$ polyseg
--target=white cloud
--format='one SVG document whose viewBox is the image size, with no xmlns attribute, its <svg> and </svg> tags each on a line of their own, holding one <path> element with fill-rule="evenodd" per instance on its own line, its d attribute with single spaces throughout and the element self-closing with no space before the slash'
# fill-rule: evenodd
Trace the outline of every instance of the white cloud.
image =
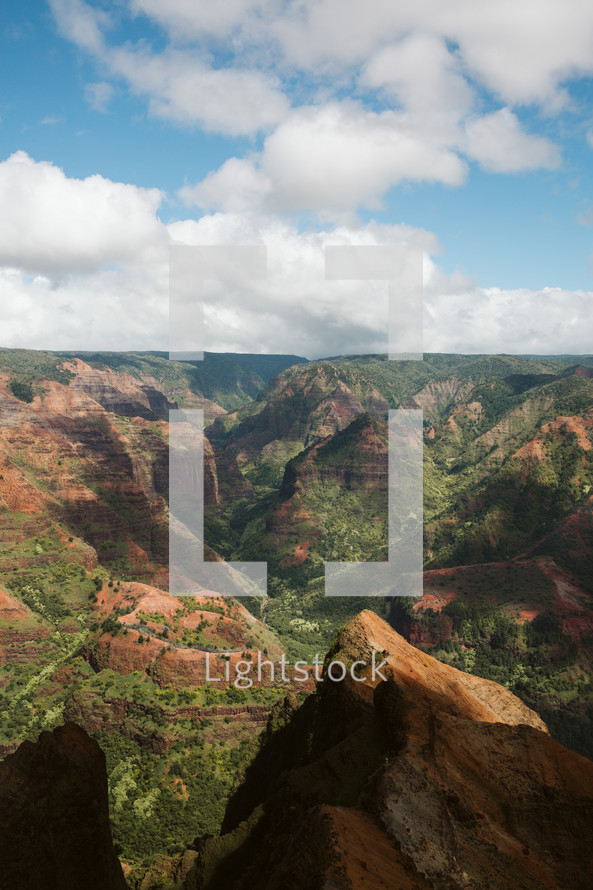
<svg viewBox="0 0 593 890">
<path fill-rule="evenodd" d="M 170 234 L 178 244 L 218 244 L 223 243 L 266 244 L 268 252 L 268 280 L 264 282 L 246 282 L 241 286 L 211 286 L 207 288 L 205 302 L 205 347 L 229 351 L 258 352 L 290 352 L 312 357 L 367 351 L 385 352 L 387 347 L 387 282 L 332 282 L 324 280 L 324 246 L 328 244 L 357 245 L 390 244 L 415 246 L 431 252 L 438 250 L 438 242 L 431 233 L 408 226 L 383 226 L 372 223 L 361 227 L 331 226 L 321 230 L 299 233 L 295 227 L 279 217 L 219 213 L 196 221 L 183 221 L 169 226 Z"/>
<path fill-rule="evenodd" d="M 98 175 L 81 180 L 68 178 L 61 169 L 47 162 L 37 162 L 20 150 L 0 164 L 0 264 L 50 276 L 63 275 L 71 271 L 97 269 L 102 265 L 138 259 L 165 242 L 165 230 L 155 214 L 163 198 L 162 191 L 113 182 Z"/>
<path fill-rule="evenodd" d="M 546 138 L 524 133 L 516 116 L 506 107 L 494 113 L 469 121 L 466 127 L 467 142 L 466 147 L 467 155 L 476 160 L 487 170 L 497 173 L 513 173 L 540 168 L 555 169 L 560 166 L 560 154 L 557 146 Z"/>
<path fill-rule="evenodd" d="M 56 285 L 44 276 L 27 276 L 15 269 L 0 268 L 2 345 L 23 348 L 114 350 L 168 349 L 167 263 L 70 276 Z M 273 283 L 253 294 L 227 292 L 224 301 L 214 287 L 206 292 L 206 348 L 222 351 L 297 353 L 308 357 L 385 351 L 385 289 L 381 284 L 340 286 L 307 280 L 278 287 Z M 442 290 L 426 285 L 424 344 L 425 352 L 573 354 L 590 354 L 593 335 L 593 292 L 546 288 L 541 291 L 457 288 L 440 273 Z M 319 269 L 319 248 L 292 233 L 285 243 L 292 246 L 292 258 L 287 249 L 286 263 L 304 266 L 310 275 Z M 377 233 L 382 244 L 387 236 Z"/>
<path fill-rule="evenodd" d="M 266 243 L 270 249 L 271 274 L 284 273 L 284 284 L 216 294 L 207 308 L 208 348 L 300 352 L 309 355 L 383 349 L 385 293 L 378 284 L 363 294 L 357 287 L 320 284 L 324 243 L 419 243 L 431 255 L 439 248 L 431 233 L 405 226 L 358 225 L 352 212 L 359 207 L 377 208 L 391 186 L 414 180 L 458 186 L 467 179 L 467 156 L 496 174 L 555 168 L 560 164 L 559 149 L 548 139 L 523 129 L 521 105 L 532 102 L 550 112 L 567 104 L 565 89 L 571 77 L 593 74 L 593 5 L 562 0 L 503 0 L 491 6 L 471 0 L 420 0 L 406 4 L 385 0 L 305 0 L 227 0 L 219 4 L 179 0 L 130 0 L 113 5 L 113 16 L 80 0 L 49 0 L 61 33 L 95 60 L 99 78 L 85 87 L 86 101 L 97 110 L 106 110 L 117 81 L 145 99 L 151 115 L 229 135 L 264 135 L 263 143 L 244 157 L 230 157 L 197 185 L 187 185 L 179 192 L 186 202 L 224 211 L 164 227 L 157 216 L 163 193 L 94 176 L 75 181 L 51 164 L 35 162 L 21 151 L 0 164 L 0 272 L 3 297 L 0 315 L 5 345 L 85 348 L 167 348 L 167 239 L 189 243 Z M 589 291 L 483 289 L 459 276 L 448 277 L 429 259 L 426 292 L 426 350 L 570 352 L 590 349 L 593 316 Z M 127 14 L 149 17 L 165 29 L 164 49 L 147 41 L 122 44 L 113 24 Z M 323 221 L 318 231 L 299 232 L 278 213 L 315 210 Z"/>
<path fill-rule="evenodd" d="M 94 54 L 101 52 L 104 45 L 103 38 L 103 29 L 109 26 L 110 22 L 109 17 L 104 10 L 98 9 L 78 0 L 48 0 L 49 4 L 62 35 L 80 47 Z"/>
<path fill-rule="evenodd" d="M 165 4 L 160 0 L 130 0 L 130 6 L 133 12 L 138 14 L 142 13 L 157 21 L 176 39 L 184 41 L 209 35 L 224 37 L 236 29 L 249 30 L 251 22 L 255 20 L 260 28 L 265 20 L 279 13 L 281 6 L 280 0 L 226 0 L 220 3 L 197 3 L 193 0 L 170 0 Z"/>
<path fill-rule="evenodd" d="M 218 290 L 209 296 L 206 308 L 207 348 L 299 352 L 310 354 L 384 348 L 385 331 L 385 288 L 372 284 L 364 300 L 360 300 L 360 284 L 325 283 L 323 276 L 323 245 L 327 242 L 348 244 L 413 243 L 433 252 L 439 248 L 433 234 L 412 227 L 368 225 L 354 229 L 339 227 L 303 233 L 279 217 L 224 213 L 162 226 L 155 214 L 162 194 L 96 177 L 83 180 L 71 179 L 51 164 L 35 162 L 21 151 L 0 165 L 0 200 L 4 209 L 0 231 L 0 286 L 3 296 L 0 318 L 4 345 L 59 349 L 167 349 L 168 287 L 167 243 L 212 244 L 267 244 L 269 252 L 269 281 L 260 286 Z"/>
<path fill-rule="evenodd" d="M 199 54 L 169 47 L 160 53 L 152 51 L 146 43 L 112 47 L 104 40 L 103 31 L 110 23 L 106 14 L 91 8 L 81 0 L 51 0 L 52 9 L 63 35 L 91 53 L 111 77 L 124 80 L 134 94 L 148 97 L 150 114 L 176 122 L 201 126 L 205 129 L 231 135 L 249 135 L 269 128 L 287 115 L 290 104 L 283 93 L 275 76 L 243 65 L 216 68 L 204 61 Z M 105 97 L 105 86 L 101 84 L 85 89 L 87 101 L 103 103 Z"/>
<path fill-rule="evenodd" d="M 574 76 L 587 75 L 593 71 L 593 7 L 586 3 L 567 3 L 562 0 L 524 0 L 520 3 L 510 0 L 501 0 L 496 4 L 476 3 L 472 0 L 463 0 L 452 6 L 431 0 L 430 5 L 434 12 L 433 26 L 457 43 L 467 70 L 507 104 L 538 103 L 550 109 L 561 106 L 568 101 L 563 87 L 564 81 Z"/>
<path fill-rule="evenodd" d="M 489 5 L 471 0 L 418 0 L 412 5 L 387 0 L 305 0 L 290 5 L 278 0 L 227 0 L 223 3 L 196 3 L 191 0 L 128 0 L 127 9 L 133 15 L 143 14 L 165 28 L 171 40 L 164 57 L 181 44 L 195 46 L 196 57 L 204 64 L 212 49 L 224 47 L 226 68 L 241 70 L 274 70 L 281 75 L 297 71 L 324 80 L 330 89 L 344 74 L 355 75 L 368 61 L 368 82 L 386 77 L 394 89 L 411 92 L 411 97 L 432 103 L 434 92 L 425 88 L 431 82 L 437 93 L 457 103 L 465 103 L 463 77 L 479 82 L 508 105 L 536 102 L 549 109 L 566 103 L 565 82 L 571 78 L 593 74 L 593 5 L 563 0 L 503 0 Z M 49 0 L 63 35 L 108 63 L 110 51 L 102 36 L 111 23 L 108 14 L 79 0 Z M 119 49 L 134 55 L 133 46 Z M 453 54 L 447 46 L 457 47 Z"/>
<path fill-rule="evenodd" d="M 288 7 L 284 16 L 279 16 L 271 23 L 270 30 L 281 43 L 286 59 L 304 69 L 328 65 L 333 69 L 359 64 L 382 47 L 396 43 L 408 34 L 424 33 L 436 35 L 456 45 L 466 72 L 507 103 L 537 102 L 550 106 L 565 100 L 561 84 L 569 77 L 593 72 L 593 6 L 585 3 L 567 3 L 563 0 L 500 0 L 495 4 L 478 3 L 474 0 L 458 0 L 446 3 L 441 0 L 416 0 L 411 4 L 395 3 L 391 0 L 368 0 L 363 4 L 356 0 L 307 0 Z"/>
<path fill-rule="evenodd" d="M 545 288 L 539 291 L 522 288 L 511 290 L 473 288 L 447 292 L 433 288 L 428 285 L 425 303 L 425 348 L 430 351 L 468 353 L 555 354 L 590 354 L 593 334 L 593 291 L 570 291 L 559 288 Z"/>
<path fill-rule="evenodd" d="M 588 353 L 593 336 L 593 291 L 570 291 L 558 288 L 502 290 L 482 287 L 459 272 L 448 276 L 432 258 L 441 250 L 433 233 L 407 226 L 391 226 L 372 223 L 354 228 L 339 225 L 301 233 L 284 220 L 270 216 L 260 217 L 218 213 L 195 221 L 187 220 L 168 226 L 174 242 L 187 244 L 262 243 L 268 246 L 269 282 L 261 284 L 251 283 L 240 289 L 211 289 L 206 292 L 206 348 L 245 352 L 260 351 L 298 353 L 310 357 L 385 350 L 386 310 L 386 289 L 384 283 L 328 283 L 323 281 L 323 247 L 327 244 L 394 244 L 421 247 L 425 252 L 424 347 L 426 352 L 505 353 Z"/>
<path fill-rule="evenodd" d="M 265 244 L 268 249 L 269 281 L 231 288 L 210 287 L 206 293 L 206 349 L 298 353 L 311 357 L 354 352 L 384 351 L 386 334 L 386 284 L 323 281 L 323 247 L 328 244 L 381 244 L 412 245 L 425 250 L 425 351 L 562 353 L 589 351 L 593 333 L 593 293 L 547 288 L 541 291 L 484 289 L 460 275 L 446 276 L 432 258 L 440 251 L 434 234 L 407 225 L 329 225 L 322 229 L 301 231 L 279 216 L 219 213 L 162 226 L 155 214 L 162 194 L 95 177 L 84 180 L 68 179 L 60 169 L 18 153 L 0 165 L 0 198 L 2 206 L 0 273 L 2 345 L 56 349 L 168 349 L 168 279 L 167 244 Z"/>
<path fill-rule="evenodd" d="M 327 217 L 339 217 L 357 207 L 379 208 L 382 197 L 391 186 L 404 180 L 432 181 L 451 186 L 460 185 L 465 179 L 466 165 L 449 146 L 450 126 L 442 133 L 426 133 L 425 122 L 410 114 L 388 111 L 380 113 L 366 111 L 353 101 L 296 109 L 265 141 L 263 152 L 247 160 L 231 159 L 195 187 L 185 187 L 180 194 L 185 200 L 207 208 L 218 208 L 228 211 L 253 208 L 266 209 L 271 212 L 317 210 Z"/>
<path fill-rule="evenodd" d="M 418 114 L 443 115 L 456 119 L 470 109 L 474 102 L 474 93 L 461 71 L 460 59 L 449 51 L 443 38 L 431 34 L 415 33 L 394 44 L 381 47 L 368 61 L 362 70 L 361 83 L 366 87 L 382 89 L 396 97 L 402 105 Z"/>
<path fill-rule="evenodd" d="M 85 86 L 84 96 L 91 109 L 102 113 L 106 112 L 115 92 L 113 85 L 108 82 L 103 81 L 90 83 Z"/>
<path fill-rule="evenodd" d="M 80 180 L 67 177 L 61 169 L 47 162 L 36 162 L 24 152 L 18 152 L 0 164 L 0 293 L 0 324 L 3 346 L 58 349 L 129 349 L 162 345 L 168 322 L 168 233 L 156 214 L 164 195 L 157 189 L 145 189 L 95 176 Z"/>
<path fill-rule="evenodd" d="M 94 56 L 107 77 L 123 81 L 134 94 L 147 98 L 149 113 L 167 120 L 233 136 L 267 134 L 261 154 L 229 159 L 202 182 L 183 189 L 183 197 L 205 207 L 227 210 L 318 211 L 322 218 L 345 218 L 359 207 L 377 208 L 388 189 L 404 181 L 435 182 L 457 187 L 466 180 L 465 154 L 489 171 L 503 174 L 559 166 L 559 149 L 547 138 L 525 132 L 511 105 L 534 101 L 550 110 L 564 101 L 564 81 L 578 74 L 593 72 L 593 9 L 576 15 L 557 0 L 527 0 L 523 4 L 504 0 L 495 8 L 469 1 L 417 0 L 416 4 L 395 4 L 390 0 L 307 0 L 295 5 L 275 0 L 231 0 L 224 4 L 198 4 L 185 0 L 163 4 L 154 0 L 128 0 L 127 11 L 160 23 L 169 41 L 158 51 L 147 41 L 123 44 L 108 40 L 110 17 L 79 0 L 51 0 L 62 32 Z M 494 113 L 482 114 L 477 82 L 508 104 Z M 107 81 L 87 86 L 87 100 L 101 108 L 107 97 Z M 345 89 L 359 98 L 355 101 L 342 99 Z M 300 106 L 291 109 L 291 96 Z"/>
<path fill-rule="evenodd" d="M 192 186 L 187 185 L 179 190 L 179 197 L 187 204 L 209 209 L 222 209 L 230 213 L 246 212 L 265 205 L 267 196 L 271 188 L 270 180 L 257 168 L 257 160 L 233 158 L 229 159 L 216 171 L 209 174 L 202 182 Z"/>
<path fill-rule="evenodd" d="M 287 115 L 290 104 L 282 93 L 275 79 L 257 70 L 242 68 L 210 68 L 188 52 L 172 50 L 156 55 L 144 50 L 118 49 L 104 52 L 104 59 L 113 74 L 125 78 L 134 93 L 148 96 L 150 112 L 156 116 L 180 123 L 199 124 L 205 129 L 231 135 L 252 134 L 262 129 L 267 129 Z"/>
<path fill-rule="evenodd" d="M 454 115 L 428 115 L 411 111 L 368 112 L 357 103 L 350 101 L 296 109 L 265 140 L 262 152 L 247 159 L 231 158 L 196 186 L 186 186 L 180 193 L 185 202 L 207 209 L 233 211 L 254 209 L 272 212 L 315 210 L 324 218 L 340 219 L 359 206 L 377 210 L 390 187 L 405 181 L 438 182 L 448 186 L 459 186 L 466 180 L 467 166 L 460 155 L 464 153 L 492 172 L 507 173 L 539 169 L 554 169 L 560 165 L 560 155 L 556 146 L 547 139 L 523 132 L 517 117 L 507 109 L 472 119 L 465 129 Z"/>
<path fill-rule="evenodd" d="M 168 324 L 167 270 L 164 264 L 160 267 L 137 265 L 131 269 L 121 268 L 84 274 L 73 274 L 57 282 L 45 276 L 28 276 L 20 270 L 0 267 L 0 288 L 3 298 L 0 304 L 0 323 L 3 346 L 57 350 L 130 350 L 148 348 L 167 348 L 165 332 Z"/>
<path fill-rule="evenodd" d="M 465 179 L 465 165 L 438 134 L 426 133 L 411 114 L 388 111 L 377 113 L 365 110 L 355 103 L 345 102 L 299 109 L 267 138 L 261 162 L 261 169 L 272 183 L 274 204 L 280 209 L 331 209 L 346 210 L 360 205 L 377 208 L 383 194 L 393 185 L 404 180 L 423 180 L 440 182 L 449 185 L 460 185 Z"/>
</svg>

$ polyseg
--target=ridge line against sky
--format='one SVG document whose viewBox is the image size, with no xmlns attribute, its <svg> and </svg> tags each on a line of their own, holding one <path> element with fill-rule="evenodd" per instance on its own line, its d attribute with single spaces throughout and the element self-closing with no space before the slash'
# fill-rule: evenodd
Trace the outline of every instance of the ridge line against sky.
<svg viewBox="0 0 593 890">
<path fill-rule="evenodd" d="M 310 356 L 385 351 L 386 286 L 324 283 L 322 261 L 325 244 L 409 244 L 425 251 L 425 350 L 439 352 L 590 353 L 593 329 L 591 160 L 593 156 L 593 5 L 555 0 L 502 0 L 497 4 L 467 0 L 421 0 L 408 4 L 370 0 L 364 6 L 352 0 L 229 0 L 224 4 L 150 0 L 35 0 L 27 6 L 7 0 L 0 34 L 5 88 L 0 99 L 0 318 L 2 345 L 57 349 L 167 349 L 168 295 L 167 257 L 169 244 L 267 244 L 271 279 L 263 285 L 207 290 L 206 350 L 294 353 Z"/>
</svg>

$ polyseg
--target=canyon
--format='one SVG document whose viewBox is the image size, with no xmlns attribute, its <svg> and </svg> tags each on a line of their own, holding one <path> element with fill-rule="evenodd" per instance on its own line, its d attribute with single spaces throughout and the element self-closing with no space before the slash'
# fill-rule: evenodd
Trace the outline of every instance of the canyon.
<svg viewBox="0 0 593 890">
<path fill-rule="evenodd" d="M 406 886 L 501 886 L 505 867 L 519 886 L 571 886 L 579 877 L 559 862 L 581 861 L 547 802 L 551 800 L 579 838 L 589 806 L 586 758 L 593 756 L 593 448 L 593 363 L 503 356 L 426 356 L 423 363 L 392 363 L 377 355 L 307 362 L 295 357 L 207 356 L 203 365 L 171 361 L 158 354 L 58 354 L 0 350 L 0 753 L 5 759 L 71 721 L 104 748 L 112 828 L 129 888 L 214 886 L 241 861 L 251 882 L 261 886 L 265 857 L 272 856 L 288 887 L 297 861 L 305 863 L 311 886 L 388 886 L 390 873 Z M 425 574 L 422 598 L 324 597 L 324 561 L 385 559 L 387 538 L 387 410 L 421 406 L 425 414 L 424 457 Z M 260 600 L 220 598 L 215 589 L 182 598 L 168 594 L 168 410 L 204 410 L 205 559 L 268 561 L 268 596 Z M 359 683 L 287 685 L 263 681 L 247 691 L 206 680 L 206 659 L 214 657 L 218 677 L 244 660 L 313 660 L 316 653 L 352 658 L 360 652 L 390 653 L 390 678 L 375 689 Z M 489 765 L 499 763 L 526 806 L 497 790 Z M 533 811 L 533 824 L 556 827 L 559 839 L 522 827 Z M 406 818 L 408 809 L 423 828 L 421 837 Z M 290 820 L 277 800 L 290 801 Z"/>
</svg>

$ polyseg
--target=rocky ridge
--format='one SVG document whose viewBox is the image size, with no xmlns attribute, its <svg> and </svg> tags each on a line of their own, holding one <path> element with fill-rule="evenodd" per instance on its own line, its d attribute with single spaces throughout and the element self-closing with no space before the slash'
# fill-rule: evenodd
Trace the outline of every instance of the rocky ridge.
<svg viewBox="0 0 593 890">
<path fill-rule="evenodd" d="M 403 888 L 457 888 L 586 890 L 592 863 L 589 841 L 593 833 L 593 764 L 552 741 L 541 719 L 503 686 L 458 672 L 413 647 L 373 613 L 364 610 L 343 629 L 326 660 L 370 663 L 374 652 L 382 662 L 383 680 L 367 671 L 366 679 L 331 682 L 325 673 L 323 686 L 298 709 L 290 700 L 272 716 L 266 738 L 243 783 L 229 803 L 224 827 L 229 833 L 219 841 L 205 841 L 185 888 L 277 888 L 330 887 L 340 890 Z"/>
</svg>

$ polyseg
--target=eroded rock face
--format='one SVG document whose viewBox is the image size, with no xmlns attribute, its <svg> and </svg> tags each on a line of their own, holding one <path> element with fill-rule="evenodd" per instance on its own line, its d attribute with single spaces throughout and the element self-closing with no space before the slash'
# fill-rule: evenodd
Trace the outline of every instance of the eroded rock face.
<svg viewBox="0 0 593 890">
<path fill-rule="evenodd" d="M 328 658 L 345 662 L 381 660 L 383 678 L 361 668 L 362 679 L 331 683 L 325 675 L 318 692 L 299 707 L 287 700 L 283 712 L 272 713 L 265 742 L 228 808 L 224 826 L 228 833 L 221 839 L 206 841 L 186 882 L 186 888 L 228 888 L 234 890 L 316 887 L 335 890 L 406 888 L 510 890 L 516 888 L 584 890 L 590 886 L 593 827 L 593 763 L 553 742 L 540 718 L 504 687 L 453 669 L 410 645 L 373 612 L 363 611 L 341 631 Z"/>
<path fill-rule="evenodd" d="M 362 489 L 366 491 L 375 490 L 385 494 L 387 490 L 388 464 L 387 428 L 385 423 L 373 420 L 369 414 L 361 414 L 346 430 L 327 438 L 303 452 L 287 464 L 280 495 L 289 499 L 296 491 L 302 491 L 320 482 L 333 481 L 341 487 L 350 490 Z M 332 455 L 340 449 L 348 451 L 341 461 L 332 460 Z"/>
<path fill-rule="evenodd" d="M 148 419 L 165 418 L 170 407 L 175 407 L 157 387 L 156 380 L 138 380 L 128 374 L 109 370 L 104 371 L 93 368 L 80 359 L 74 359 L 70 362 L 64 363 L 64 368 L 71 371 L 74 375 L 71 385 L 72 390 L 83 393 L 101 405 L 108 411 L 131 417 L 137 416 Z"/>
<path fill-rule="evenodd" d="M 473 385 L 471 381 L 463 381 L 455 376 L 451 376 L 442 380 L 430 381 L 412 398 L 405 403 L 403 407 L 412 409 L 417 408 L 423 409 L 425 418 L 435 421 L 449 408 L 459 402 L 472 391 Z"/>
<path fill-rule="evenodd" d="M 318 368 L 312 372 L 306 369 L 301 373 L 288 379 L 278 378 L 268 391 L 268 399 L 261 411 L 246 417 L 232 432 L 227 443 L 237 455 L 239 465 L 253 461 L 258 462 L 283 455 L 285 458 L 346 428 L 361 415 L 367 412 L 376 419 L 386 418 L 389 403 L 372 387 L 357 384 L 351 389 L 340 379 L 338 370 L 329 366 Z"/>
<path fill-rule="evenodd" d="M 71 723 L 49 732 L 43 732 L 36 743 L 26 741 L 0 765 L 0 889 L 5 890 L 126 890 L 127 886 L 113 845 L 108 813 L 108 799 L 105 757 L 99 746 L 79 727 Z"/>
</svg>

